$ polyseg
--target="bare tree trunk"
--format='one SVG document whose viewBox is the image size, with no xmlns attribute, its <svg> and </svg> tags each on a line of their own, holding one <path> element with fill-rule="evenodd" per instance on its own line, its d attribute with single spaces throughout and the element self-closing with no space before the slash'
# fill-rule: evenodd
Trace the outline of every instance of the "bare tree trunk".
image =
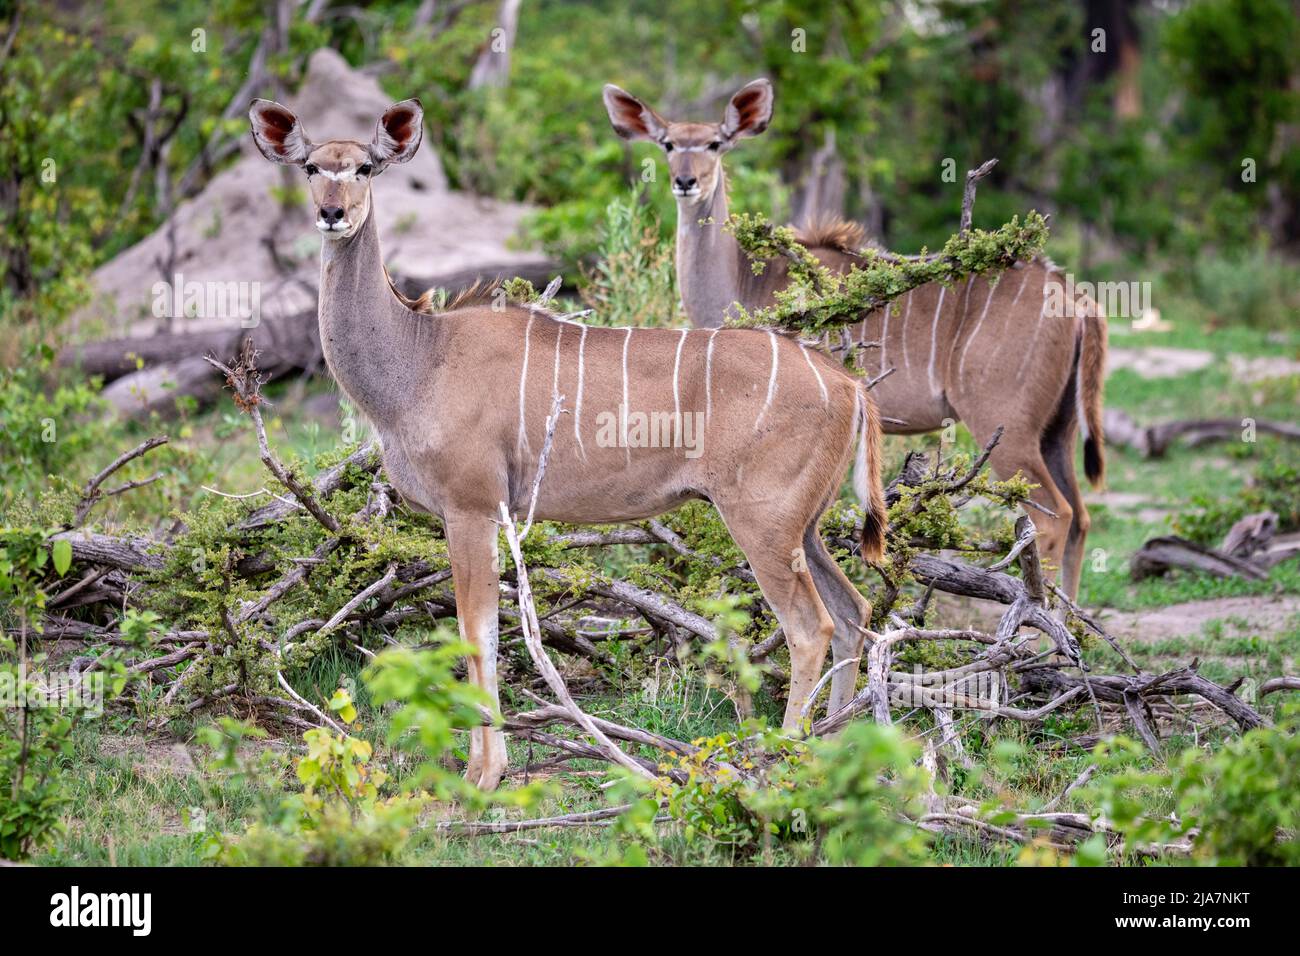
<svg viewBox="0 0 1300 956">
<path fill-rule="evenodd" d="M 816 222 L 843 217 L 847 185 L 844 164 L 838 153 L 834 129 L 828 129 L 822 145 L 810 155 L 796 160 L 795 173 L 787 180 L 792 186 L 790 221 L 801 226 L 809 226 Z"/>
<path fill-rule="evenodd" d="M 1081 54 L 1072 57 L 1065 67 L 1065 94 L 1071 115 L 1077 116 L 1090 89 L 1117 75 L 1117 86 L 1113 101 L 1113 112 L 1118 119 L 1137 117 L 1142 111 L 1139 80 L 1141 40 L 1136 21 L 1135 11 L 1138 0 L 1083 0 L 1084 18 Z"/>
<path fill-rule="evenodd" d="M 469 89 L 488 87 L 504 87 L 508 83 L 510 68 L 510 57 L 517 33 L 519 12 L 523 0 L 502 0 L 498 15 L 497 25 L 491 32 L 488 44 L 481 52 L 472 71 L 468 85 Z"/>
</svg>

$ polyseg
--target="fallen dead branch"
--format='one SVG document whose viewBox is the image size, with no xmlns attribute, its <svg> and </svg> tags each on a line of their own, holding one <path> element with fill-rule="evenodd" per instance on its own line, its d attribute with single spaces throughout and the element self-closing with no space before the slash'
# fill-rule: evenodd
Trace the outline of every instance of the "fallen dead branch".
<svg viewBox="0 0 1300 956">
<path fill-rule="evenodd" d="M 1147 458 L 1162 458 L 1173 443 L 1180 440 L 1186 447 L 1197 447 L 1215 441 L 1240 441 L 1246 429 L 1291 440 L 1300 440 L 1300 426 L 1287 423 L 1253 419 L 1201 419 L 1177 420 L 1143 426 L 1122 410 L 1107 407 L 1104 414 L 1104 430 L 1106 441 L 1118 447 L 1127 447 Z"/>
<path fill-rule="evenodd" d="M 1161 536 L 1147 541 L 1130 559 L 1130 575 L 1135 582 L 1154 576 L 1161 576 L 1176 568 L 1203 572 L 1219 577 L 1239 576 L 1252 580 L 1264 580 L 1268 577 L 1266 569 L 1249 560 L 1199 545 L 1187 539 L 1176 536 Z"/>
<path fill-rule="evenodd" d="M 464 836 L 517 833 L 535 829 L 550 828 L 566 828 L 609 825 L 633 808 L 632 803 L 596 810 L 548 817 L 514 821 L 438 821 L 434 828 L 439 832 Z"/>
</svg>

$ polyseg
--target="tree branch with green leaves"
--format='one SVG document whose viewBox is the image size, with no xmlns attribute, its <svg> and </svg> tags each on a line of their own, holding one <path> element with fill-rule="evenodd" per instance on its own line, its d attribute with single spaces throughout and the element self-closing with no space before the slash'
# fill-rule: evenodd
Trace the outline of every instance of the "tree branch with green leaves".
<svg viewBox="0 0 1300 956">
<path fill-rule="evenodd" d="M 733 215 L 723 227 L 732 233 L 748 257 L 755 275 L 762 273 L 771 259 L 788 259 L 790 284 L 776 295 L 776 304 L 751 311 L 741 309 L 733 325 L 744 327 L 771 327 L 815 336 L 856 323 L 915 288 L 938 281 L 950 286 L 972 275 L 995 275 L 1042 252 L 1048 233 L 1047 218 L 1035 211 L 1014 218 L 993 231 L 969 228 L 976 183 L 990 172 L 997 160 L 991 160 L 967 173 L 959 231 L 947 240 L 940 252 L 908 256 L 868 247 L 856 253 L 858 260 L 846 274 L 833 272 L 800 243 L 793 227 L 776 225 L 761 215 Z"/>
</svg>

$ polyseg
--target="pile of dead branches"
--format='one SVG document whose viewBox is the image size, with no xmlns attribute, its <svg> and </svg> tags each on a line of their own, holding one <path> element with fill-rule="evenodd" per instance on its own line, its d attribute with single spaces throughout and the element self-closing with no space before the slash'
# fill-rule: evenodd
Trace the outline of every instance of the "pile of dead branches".
<svg viewBox="0 0 1300 956">
<path fill-rule="evenodd" d="M 965 761 L 962 723 L 1041 725 L 1051 715 L 1077 711 L 1090 715 L 1095 732 L 1044 746 L 1086 747 L 1129 728 L 1154 752 L 1171 733 L 1231 724 L 1244 731 L 1268 722 L 1237 690 L 1200 677 L 1195 664 L 1160 674 L 1144 673 L 1101 625 L 1054 587 L 1038 556 L 1033 519 L 1020 516 L 1012 542 L 976 541 L 958 553 L 900 535 L 904 517 L 941 499 L 956 510 L 968 503 L 1000 434 L 971 463 L 913 455 L 887 490 L 896 528 L 887 560 L 873 569 L 883 582 L 865 655 L 866 684 L 843 709 L 819 716 L 818 701 L 832 674 L 827 672 L 808 705 L 806 733 L 825 736 L 860 718 L 889 723 L 924 712 L 940 734 L 926 743 L 927 760 L 936 768 Z M 268 442 L 254 352 L 247 346 L 235 367 L 218 364 L 237 405 L 253 420 L 262 461 L 277 487 L 269 503 L 248 511 L 234 530 L 249 542 L 234 571 L 249 576 L 274 574 L 277 564 L 258 548 L 259 534 L 286 521 L 311 519 L 324 532 L 317 545 L 259 590 L 260 596 L 223 611 L 220 629 L 165 631 L 131 667 L 138 699 L 149 699 L 154 728 L 182 713 L 228 709 L 301 728 L 336 724 L 322 705 L 300 695 L 285 676 L 296 644 L 325 639 L 366 658 L 401 639 L 392 633 L 403 624 L 436 624 L 456 616 L 449 568 L 434 560 L 395 561 L 338 607 L 281 629 L 276 605 L 298 589 L 311 588 L 313 570 L 335 551 L 363 546 L 360 530 L 393 520 L 396 495 L 380 474 L 377 449 L 370 443 L 309 480 L 284 465 Z M 502 505 L 502 523 L 514 566 L 502 574 L 501 647 L 522 646 L 542 680 L 532 686 L 516 666 L 519 692 L 537 706 L 504 716 L 504 729 L 544 753 L 522 773 L 575 760 L 609 761 L 643 776 L 683 777 L 671 764 L 698 751 L 693 744 L 583 712 L 546 647 L 591 662 L 585 682 L 607 679 L 615 657 L 601 647 L 621 640 L 665 656 L 720 639 L 716 624 L 669 593 L 596 574 L 571 575 L 562 558 L 577 551 L 634 545 L 655 549 L 667 559 L 704 563 L 722 579 L 752 589 L 755 577 L 745 565 L 698 553 L 667 523 L 655 520 L 620 528 L 551 531 L 539 551 L 557 557 L 529 570 L 521 542 L 533 540 L 531 513 L 522 531 Z M 173 542 L 97 532 L 86 526 L 96 503 L 145 482 L 105 488 L 113 473 L 166 441 L 158 437 L 124 454 L 85 486 L 70 527 L 54 537 L 71 543 L 75 572 L 70 585 L 48 597 L 44 638 L 82 645 L 82 671 L 93 669 L 94 648 L 123 643 L 116 624 L 120 610 L 137 602 L 147 581 L 166 567 Z M 936 591 L 995 602 L 1004 608 L 994 630 L 927 627 L 930 598 Z M 186 682 L 204 657 L 228 653 L 234 637 L 259 649 L 248 679 L 195 691 Z M 1049 824 L 1053 840 L 1067 846 L 1097 829 L 1077 814 L 1036 815 L 987 833 L 1009 839 Z M 926 829 L 988 829 L 967 809 L 936 796 L 919 824 Z M 1083 657 L 1080 635 L 1108 643 L 1125 672 L 1095 674 Z M 745 647 L 749 660 L 766 665 L 777 686 L 785 679 L 771 659 L 783 643 L 779 629 Z M 353 514 L 337 513 L 330 499 L 359 476 L 369 485 L 365 504 Z M 856 561 L 852 520 L 830 518 L 825 529 L 842 554 Z M 899 656 L 920 645 L 945 648 L 945 666 L 901 665 Z M 533 584 L 562 585 L 564 596 L 539 615 Z M 258 667 L 274 675 L 274 690 L 252 679 Z M 1294 678 L 1277 678 L 1266 690 L 1295 689 Z"/>
</svg>

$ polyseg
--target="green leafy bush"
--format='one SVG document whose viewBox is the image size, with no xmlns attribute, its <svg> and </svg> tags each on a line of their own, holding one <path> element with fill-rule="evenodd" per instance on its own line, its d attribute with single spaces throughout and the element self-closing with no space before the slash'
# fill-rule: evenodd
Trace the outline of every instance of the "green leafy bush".
<svg viewBox="0 0 1300 956">
<path fill-rule="evenodd" d="M 1190 501 L 1191 506 L 1175 519 L 1175 528 L 1180 534 L 1207 546 L 1217 545 L 1233 524 L 1245 516 L 1263 511 L 1272 511 L 1278 514 L 1280 531 L 1300 530 L 1300 498 L 1295 491 L 1300 485 L 1300 450 L 1285 442 L 1273 445 L 1273 454 L 1263 456 L 1254 471 L 1251 482 L 1236 497 L 1224 498 L 1207 494 L 1195 494 Z"/>
<path fill-rule="evenodd" d="M 307 753 L 295 760 L 296 777 L 303 790 L 285 795 L 273 810 L 238 837 L 220 833 L 207 838 L 205 856 L 224 865 L 281 866 L 363 866 L 390 862 L 405 844 L 425 798 L 422 794 L 380 796 L 388 774 L 372 766 L 373 746 L 366 740 L 318 727 L 303 734 Z M 229 762 L 243 738 L 265 736 L 261 730 L 228 722 L 220 728 L 207 730 L 203 739 Z M 330 702 L 330 709 L 349 725 L 356 719 L 356 710 L 347 691 L 340 689 Z"/>
<path fill-rule="evenodd" d="M 798 854 L 833 863 L 868 866 L 919 863 L 928 837 L 907 818 L 920 810 L 918 800 L 925 790 L 926 776 L 915 764 L 918 749 L 894 727 L 855 721 L 839 737 L 798 742 L 778 732 L 754 727 L 693 742 L 700 749 L 679 759 L 677 769 L 687 772 L 687 782 L 679 787 L 660 777 L 660 797 L 670 816 L 681 824 L 686 841 L 705 840 L 751 853 L 778 840 Z"/>
<path fill-rule="evenodd" d="M 1167 769 L 1141 770 L 1139 762 L 1145 753 L 1140 744 L 1121 738 L 1099 746 L 1094 759 L 1100 767 L 1113 772 L 1090 786 L 1090 797 L 1100 813 L 1127 838 L 1131 849 L 1144 842 L 1164 842 L 1191 836 L 1195 863 L 1228 866 L 1300 866 L 1300 711 L 1293 710 L 1275 727 L 1258 728 L 1220 745 L 1214 752 L 1191 747 L 1170 761 Z M 1174 821 L 1158 815 L 1152 809 L 1162 797 L 1172 802 Z"/>
<path fill-rule="evenodd" d="M 597 264 L 589 274 L 582 295 L 586 305 L 594 310 L 596 320 L 603 324 L 634 327 L 674 325 L 679 317 L 675 278 L 675 265 L 672 243 L 663 241 L 657 215 L 644 201 L 644 189 L 638 186 L 628 194 L 614 198 L 606 208 Z"/>
<path fill-rule="evenodd" d="M 60 577 L 69 570 L 72 554 L 68 541 L 49 542 L 49 529 L 4 527 L 0 529 L 0 641 L 0 777 L 0 859 L 22 860 L 63 830 L 62 815 L 70 799 L 64 773 L 71 752 L 73 727 L 87 712 L 101 708 L 105 695 L 120 693 L 125 681 L 125 671 L 116 653 L 100 654 L 97 671 L 79 677 L 75 686 L 43 671 L 46 654 L 32 650 L 30 639 L 39 635 L 46 596 L 42 583 L 51 572 Z"/>
<path fill-rule="evenodd" d="M 36 498 L 39 492 L 47 489 L 49 476 L 63 472 L 101 442 L 105 427 L 92 413 L 100 407 L 96 389 L 83 381 L 63 381 L 47 389 L 45 379 L 52 369 L 54 354 L 50 348 L 41 345 L 15 367 L 0 367 L 0 515 L 16 498 Z"/>
</svg>

